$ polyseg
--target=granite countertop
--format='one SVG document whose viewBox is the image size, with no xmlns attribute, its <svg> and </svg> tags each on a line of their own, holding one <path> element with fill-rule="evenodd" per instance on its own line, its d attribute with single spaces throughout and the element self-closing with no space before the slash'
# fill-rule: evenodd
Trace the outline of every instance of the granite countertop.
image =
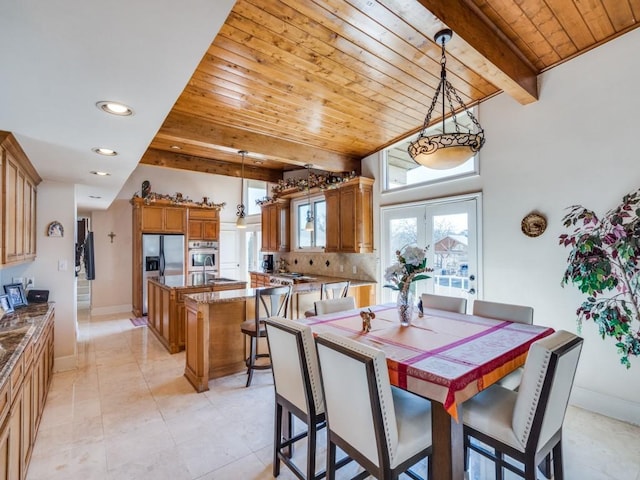
<svg viewBox="0 0 640 480">
<path fill-rule="evenodd" d="M 230 286 L 236 284 L 238 288 L 242 288 L 247 285 L 245 281 L 217 277 L 214 275 L 206 273 L 197 272 L 184 275 L 171 275 L 159 277 L 151 277 L 150 280 L 164 287 L 174 289 L 185 288 L 208 287 L 214 287 L 217 285 L 221 285 Z"/>
<path fill-rule="evenodd" d="M 4 386 L 21 354 L 33 337 L 38 338 L 42 331 L 46 320 L 53 312 L 55 303 L 51 303 L 34 304 L 16 309 L 14 313 L 4 315 L 0 320 L 0 389 Z"/>
<path fill-rule="evenodd" d="M 241 288 L 239 289 L 211 292 L 196 293 L 185 295 L 185 299 L 190 299 L 198 303 L 213 303 L 230 302 L 247 299 L 251 299 L 255 298 L 256 288 Z M 292 293 L 308 293 L 320 290 L 322 283 L 337 281 L 342 281 L 346 280 L 333 277 L 317 276 L 312 278 L 314 280 L 297 283 L 293 285 Z M 349 280 L 354 287 L 369 285 L 374 285 L 378 282 L 373 281 L 359 280 Z M 272 287 L 282 286 L 274 284 Z"/>
<path fill-rule="evenodd" d="M 252 288 L 242 288 L 244 289 L 226 290 L 211 292 L 207 292 L 188 294 L 184 296 L 185 301 L 191 300 L 197 303 L 202 304 L 232 302 L 242 300 L 255 299 L 255 294 L 258 289 Z"/>
<path fill-rule="evenodd" d="M 351 286 L 356 287 L 370 285 L 376 285 L 378 282 L 371 280 L 364 280 L 335 277 L 311 274 L 303 274 L 299 277 L 292 277 L 290 272 L 282 273 L 277 273 L 279 272 L 268 273 L 256 271 L 251 271 L 248 273 L 256 273 L 273 277 L 294 280 L 294 292 L 314 291 L 320 289 L 322 283 L 327 283 L 345 281 L 349 281 Z"/>
</svg>

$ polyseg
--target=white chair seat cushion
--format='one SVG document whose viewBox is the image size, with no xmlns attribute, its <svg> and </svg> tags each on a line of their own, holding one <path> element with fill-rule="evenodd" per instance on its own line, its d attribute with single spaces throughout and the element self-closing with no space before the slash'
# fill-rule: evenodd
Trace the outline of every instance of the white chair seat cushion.
<svg viewBox="0 0 640 480">
<path fill-rule="evenodd" d="M 499 385 L 505 388 L 512 390 L 516 390 L 519 386 L 522 379 L 523 369 L 521 367 L 508 374 L 496 382 Z"/>
<path fill-rule="evenodd" d="M 514 408 L 518 393 L 498 385 L 493 385 L 463 403 L 462 407 L 464 424 L 476 430 L 500 441 L 524 453 L 525 449 L 516 436 L 512 426 Z"/>
<path fill-rule="evenodd" d="M 398 441 L 396 455 L 392 455 L 393 461 L 390 467 L 394 468 L 432 443 L 431 412 L 431 403 L 427 400 L 393 386 L 392 390 L 398 435 Z"/>
</svg>

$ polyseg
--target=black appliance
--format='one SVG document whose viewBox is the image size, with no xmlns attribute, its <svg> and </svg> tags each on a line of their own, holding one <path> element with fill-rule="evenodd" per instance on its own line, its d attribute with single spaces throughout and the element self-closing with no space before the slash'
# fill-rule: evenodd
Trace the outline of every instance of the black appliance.
<svg viewBox="0 0 640 480">
<path fill-rule="evenodd" d="M 263 257 L 262 265 L 262 269 L 264 273 L 273 273 L 274 265 L 274 261 L 273 254 L 264 254 Z"/>
</svg>

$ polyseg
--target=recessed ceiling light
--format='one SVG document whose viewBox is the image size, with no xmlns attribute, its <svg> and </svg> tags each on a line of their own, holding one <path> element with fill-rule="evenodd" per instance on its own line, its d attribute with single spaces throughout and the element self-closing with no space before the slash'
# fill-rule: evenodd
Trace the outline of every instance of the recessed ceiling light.
<svg viewBox="0 0 640 480">
<path fill-rule="evenodd" d="M 92 151 L 98 154 L 106 156 L 115 156 L 119 154 L 116 151 L 111 149 L 97 147 L 92 149 Z"/>
<path fill-rule="evenodd" d="M 118 102 L 106 101 L 101 101 L 96 103 L 96 106 L 107 113 L 115 115 L 124 116 L 129 116 L 134 114 L 132 109 L 126 105 Z"/>
<path fill-rule="evenodd" d="M 106 172 L 96 171 L 90 171 L 91 174 L 101 176 L 110 176 L 110 173 Z"/>
<path fill-rule="evenodd" d="M 169 148 L 177 150 L 181 150 L 181 147 L 177 145 L 171 145 L 171 147 Z"/>
<path fill-rule="evenodd" d="M 100 199 L 103 197 L 94 195 L 89 195 L 89 198 L 96 199 Z"/>
</svg>

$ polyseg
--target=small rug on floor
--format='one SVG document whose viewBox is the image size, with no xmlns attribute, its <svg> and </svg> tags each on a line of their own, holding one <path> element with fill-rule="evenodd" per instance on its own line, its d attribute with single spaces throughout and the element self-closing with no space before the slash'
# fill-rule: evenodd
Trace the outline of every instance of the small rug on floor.
<svg viewBox="0 0 640 480">
<path fill-rule="evenodd" d="M 130 318 L 130 320 L 135 327 L 144 326 L 148 325 L 147 324 L 147 316 L 142 316 L 144 317 L 136 317 Z"/>
</svg>

